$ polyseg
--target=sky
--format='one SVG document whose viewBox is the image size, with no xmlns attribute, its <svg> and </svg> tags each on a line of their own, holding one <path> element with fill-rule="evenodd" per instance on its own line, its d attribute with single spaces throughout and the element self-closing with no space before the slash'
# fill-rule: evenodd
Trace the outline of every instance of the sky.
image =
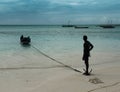
<svg viewBox="0 0 120 92">
<path fill-rule="evenodd" d="M 102 24 L 109 23 L 120 23 L 120 0 L 0 0 L 0 24 L 51 24 L 49 25 L 56 24 L 68 24 L 68 22 L 72 24 L 99 24 L 104 23 Z"/>
</svg>

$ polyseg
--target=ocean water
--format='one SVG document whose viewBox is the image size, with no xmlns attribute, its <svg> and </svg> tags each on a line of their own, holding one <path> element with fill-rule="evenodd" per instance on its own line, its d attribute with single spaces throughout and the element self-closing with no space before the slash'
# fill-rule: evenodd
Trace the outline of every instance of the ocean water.
<svg viewBox="0 0 120 92">
<path fill-rule="evenodd" d="M 65 57 L 67 62 L 72 62 L 68 60 L 70 60 L 74 61 L 73 58 L 75 58 L 74 55 L 78 56 L 79 60 L 82 56 L 83 46 L 83 38 L 82 40 L 83 35 L 87 35 L 88 36 L 88 40 L 94 45 L 94 48 L 92 52 L 92 57 L 97 57 L 92 59 L 96 60 L 99 58 L 99 60 L 102 56 L 99 55 L 104 55 L 104 54 L 108 57 L 112 57 L 109 55 L 111 55 L 118 58 L 119 60 L 120 50 L 120 28 L 119 26 L 115 28 L 111 29 L 104 29 L 99 27 L 93 26 L 91 26 L 87 29 L 76 29 L 72 27 L 51 26 L 0 26 L 0 54 L 1 62 L 5 61 L 8 62 L 11 57 L 12 59 L 15 54 L 20 55 L 22 55 L 17 59 L 21 59 L 22 56 L 23 55 L 19 53 L 23 53 L 27 55 L 23 57 L 29 57 L 29 54 L 32 53 L 35 55 L 37 54 L 39 57 L 39 52 L 35 51 L 35 50 L 33 47 L 33 46 L 37 48 L 39 50 L 53 57 L 64 61 Z M 32 37 L 31 38 L 31 45 L 32 46 L 28 47 L 21 46 L 20 41 L 20 39 L 19 41 L 21 35 L 28 36 Z M 69 56 L 73 53 L 75 53 L 71 56 Z M 102 54 L 96 54 L 98 53 L 104 53 Z M 108 61 L 109 62 L 111 58 L 109 58 Z M 70 63 L 73 64 L 73 63 L 74 62 Z"/>
</svg>

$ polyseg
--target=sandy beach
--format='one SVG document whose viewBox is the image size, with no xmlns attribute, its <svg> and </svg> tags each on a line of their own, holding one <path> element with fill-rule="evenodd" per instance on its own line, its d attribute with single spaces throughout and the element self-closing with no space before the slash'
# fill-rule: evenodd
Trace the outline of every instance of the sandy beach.
<svg viewBox="0 0 120 92">
<path fill-rule="evenodd" d="M 12 52 L 12 54 L 4 55 L 4 54 L 0 56 L 0 63 L 1 61 L 0 68 L 0 91 L 3 92 L 119 92 L 120 90 L 120 72 L 119 74 L 120 66 L 119 57 L 117 58 L 118 57 L 115 58 L 113 54 L 109 54 L 110 58 L 109 59 L 105 56 L 106 55 L 101 53 L 95 54 L 97 55 L 92 54 L 96 57 L 91 57 L 90 61 L 92 61 L 90 66 L 94 69 L 93 70 L 90 76 L 85 76 L 80 73 L 63 66 L 58 63 L 54 62 L 49 58 L 48 58 L 41 54 L 35 54 L 35 52 L 30 53 L 28 52 L 24 52 L 20 53 L 16 52 Z M 83 72 L 82 67 L 83 69 L 84 65 L 83 62 L 80 62 L 81 56 L 79 58 L 79 53 L 74 53 L 72 54 L 56 57 L 57 60 L 62 61 L 66 64 L 71 66 Z M 112 60 L 111 58 L 115 59 L 114 60 L 113 62 L 107 63 L 95 64 L 95 60 Z M 66 61 L 71 59 L 72 64 L 65 62 Z M 96 56 L 98 55 L 98 54 L 102 54 L 102 58 Z M 73 58 L 68 58 L 68 57 L 72 57 Z"/>
<path fill-rule="evenodd" d="M 120 92 L 120 0 L 0 0 L 0 92 Z"/>
<path fill-rule="evenodd" d="M 0 92 L 120 92 L 120 72 L 119 74 L 120 68 L 120 31 L 119 33 L 120 28 L 110 29 L 109 30 L 105 29 L 97 28 L 81 29 L 65 28 L 58 26 L 50 26 L 52 27 L 44 26 L 1 26 L 0 43 Z M 88 34 L 88 40 L 95 46 L 91 52 L 90 63 L 90 68 L 88 69 L 92 69 L 91 76 L 86 76 L 82 74 L 85 67 L 83 60 L 82 62 L 83 46 L 83 40 L 82 38 L 84 34 Z M 31 38 L 31 47 L 26 47 L 22 46 L 19 42 L 19 38 L 22 34 L 26 34 L 25 36 L 29 34 Z M 65 66 L 65 65 L 69 66 L 82 72 L 77 72 Z"/>
</svg>

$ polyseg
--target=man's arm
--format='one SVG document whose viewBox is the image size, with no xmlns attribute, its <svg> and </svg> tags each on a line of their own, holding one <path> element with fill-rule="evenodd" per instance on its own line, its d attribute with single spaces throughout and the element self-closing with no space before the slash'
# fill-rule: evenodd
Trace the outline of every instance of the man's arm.
<svg viewBox="0 0 120 92">
<path fill-rule="evenodd" d="M 91 51 L 92 50 L 94 46 L 90 43 L 90 46 L 89 51 Z"/>
</svg>

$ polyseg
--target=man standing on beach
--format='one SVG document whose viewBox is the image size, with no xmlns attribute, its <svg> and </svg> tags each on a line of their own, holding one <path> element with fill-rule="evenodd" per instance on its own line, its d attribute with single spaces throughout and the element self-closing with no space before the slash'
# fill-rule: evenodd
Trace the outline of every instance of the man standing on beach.
<svg viewBox="0 0 120 92">
<path fill-rule="evenodd" d="M 88 69 L 89 71 L 89 62 L 90 52 L 93 48 L 94 46 L 87 40 L 87 36 L 85 34 L 83 37 L 84 42 L 83 46 L 84 48 L 83 52 L 83 56 L 82 60 L 85 62 L 86 70 L 84 74 L 86 75 L 90 75 Z"/>
</svg>

